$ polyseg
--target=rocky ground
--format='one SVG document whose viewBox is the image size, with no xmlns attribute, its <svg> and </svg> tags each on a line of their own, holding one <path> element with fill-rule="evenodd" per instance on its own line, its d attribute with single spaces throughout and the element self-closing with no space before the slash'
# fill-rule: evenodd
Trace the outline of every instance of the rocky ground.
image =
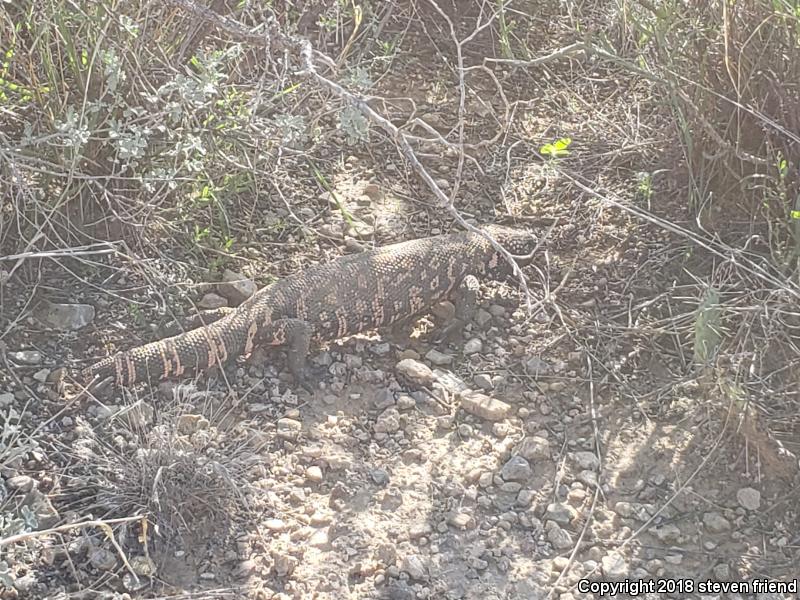
<svg viewBox="0 0 800 600">
<path fill-rule="evenodd" d="M 538 153 L 543 142 L 570 135 L 575 169 L 596 184 L 675 223 L 691 223 L 680 188 L 685 184 L 663 108 L 639 78 L 590 62 L 557 64 L 548 78 L 510 68 L 471 81 L 466 106 L 467 133 L 494 134 L 504 112 L 495 87 L 498 81 L 516 115 L 496 146 L 475 146 L 463 173 L 456 154 L 421 147 L 437 185 L 449 193 L 460 176 L 456 207 L 473 223 L 491 223 L 500 216 L 546 235 L 538 260 L 524 271 L 535 297 L 529 313 L 515 283 L 484 282 L 479 312 L 456 339 L 439 342 L 436 335 L 454 310 L 445 303 L 398 335 L 380 331 L 313 349 L 314 394 L 292 385 L 281 350 L 258 351 L 208 378 L 141 387 L 98 399 L 81 396 L 75 370 L 110 352 L 160 338 L 172 317 L 238 302 L 254 289 L 311 263 L 372 246 L 451 230 L 453 220 L 434 203 L 392 145 L 378 135 L 354 150 L 324 117 L 314 124 L 331 135 L 309 152 L 317 169 L 329 175 L 331 190 L 323 191 L 304 157 L 287 152 L 259 193 L 230 199 L 230 225 L 239 237 L 230 252 L 190 252 L 167 236 L 147 230 L 146 243 L 91 264 L 26 262 L 9 287 L 0 282 L 3 328 L 0 372 L 0 597 L 58 600 L 69 598 L 484 599 L 591 598 L 588 581 L 656 581 L 641 597 L 795 598 L 791 592 L 769 595 L 701 590 L 703 582 L 794 581 L 800 571 L 797 446 L 780 447 L 725 364 L 700 372 L 692 364 L 693 325 L 699 300 L 696 285 L 709 258 L 681 238 L 584 194 Z M 447 136 L 459 107 L 451 69 L 406 49 L 370 93 L 413 99 L 413 111 Z M 224 271 L 215 260 L 247 279 L 243 286 L 219 285 Z M 402 43 L 413 50 L 433 43 L 416 29 Z M 411 110 L 400 102 L 383 106 L 395 119 L 410 118 Z M 556 29 L 541 52 L 563 45 Z M 653 175 L 651 191 L 640 186 L 644 171 Z"/>
</svg>

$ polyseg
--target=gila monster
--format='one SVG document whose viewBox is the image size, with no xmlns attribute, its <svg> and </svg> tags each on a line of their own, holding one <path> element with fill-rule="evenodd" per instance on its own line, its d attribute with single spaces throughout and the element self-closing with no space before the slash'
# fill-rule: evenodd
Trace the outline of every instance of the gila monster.
<svg viewBox="0 0 800 600">
<path fill-rule="evenodd" d="M 342 257 L 327 263 L 313 266 L 297 274 L 278 281 L 260 290 L 237 308 L 217 312 L 216 320 L 177 335 L 117 353 L 83 370 L 85 380 L 96 384 L 112 377 L 116 385 L 129 386 L 138 382 L 190 375 L 242 355 L 250 354 L 257 345 L 287 345 L 288 365 L 297 382 L 301 383 L 309 346 L 389 325 L 418 315 L 444 299 L 453 298 L 459 307 L 469 304 L 480 277 L 503 278 L 511 274 L 511 265 L 481 234 L 460 232 L 402 242 Z M 536 237 L 530 232 L 492 224 L 482 229 L 513 255 L 522 255 L 529 260 L 536 245 Z"/>
</svg>

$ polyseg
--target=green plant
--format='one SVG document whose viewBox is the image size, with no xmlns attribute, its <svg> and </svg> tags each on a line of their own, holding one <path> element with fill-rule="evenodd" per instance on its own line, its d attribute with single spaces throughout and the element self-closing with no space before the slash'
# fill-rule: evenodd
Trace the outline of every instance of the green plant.
<svg viewBox="0 0 800 600">
<path fill-rule="evenodd" d="M 540 153 L 544 156 L 548 156 L 554 159 L 567 156 L 571 153 L 568 149 L 572 142 L 571 138 L 566 137 L 564 138 L 560 138 L 551 143 L 544 144 L 540 149 Z"/>
</svg>

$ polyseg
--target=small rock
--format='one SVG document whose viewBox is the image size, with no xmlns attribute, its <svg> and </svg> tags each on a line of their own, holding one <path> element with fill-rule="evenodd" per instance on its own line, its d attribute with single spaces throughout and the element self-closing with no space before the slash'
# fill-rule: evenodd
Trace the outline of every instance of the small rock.
<svg viewBox="0 0 800 600">
<path fill-rule="evenodd" d="M 731 571 L 729 565 L 725 563 L 721 563 L 714 566 L 712 570 L 715 578 L 718 581 L 727 581 L 731 580 Z"/>
<path fill-rule="evenodd" d="M 555 549 L 562 550 L 572 547 L 573 541 L 570 534 L 553 521 L 548 521 L 545 526 L 546 533 L 548 541 L 552 544 Z"/>
<path fill-rule="evenodd" d="M 315 465 L 307 468 L 305 473 L 306 479 L 310 482 L 315 483 L 319 483 L 323 481 L 323 473 L 320 467 Z"/>
<path fill-rule="evenodd" d="M 221 283 L 217 284 L 217 290 L 221 296 L 227 298 L 230 303 L 235 306 L 240 304 L 252 296 L 258 290 L 255 282 L 240 274 L 228 269 L 223 272 Z"/>
<path fill-rule="evenodd" d="M 485 391 L 490 391 L 495 387 L 490 376 L 484 373 L 479 373 L 473 378 L 473 382 L 480 388 Z"/>
<path fill-rule="evenodd" d="M 298 563 L 297 559 L 291 556 L 275 550 L 272 551 L 272 556 L 275 572 L 280 577 L 286 577 L 292 574 Z"/>
<path fill-rule="evenodd" d="M 482 351 L 482 341 L 478 338 L 472 338 L 464 344 L 463 349 L 464 354 L 468 356 Z"/>
<path fill-rule="evenodd" d="M 275 532 L 283 532 L 286 528 L 286 524 L 283 520 L 276 518 L 271 518 L 273 519 L 268 519 L 264 522 L 264 526 L 269 530 Z"/>
<path fill-rule="evenodd" d="M 525 481 L 531 476 L 533 472 L 528 461 L 524 458 L 517 455 L 508 460 L 503 466 L 500 473 L 502 478 L 506 481 Z"/>
<path fill-rule="evenodd" d="M 51 369 L 44 368 L 37 371 L 33 374 L 33 379 L 41 383 L 45 383 L 50 375 Z"/>
<path fill-rule="evenodd" d="M 377 433 L 394 433 L 400 429 L 400 413 L 395 407 L 389 407 L 379 416 L 374 426 L 374 431 Z"/>
<path fill-rule="evenodd" d="M 624 501 L 620 501 L 615 504 L 614 508 L 614 512 L 618 515 L 624 518 L 631 518 L 634 512 L 633 505 L 629 502 Z"/>
<path fill-rule="evenodd" d="M 102 547 L 93 547 L 88 554 L 89 561 L 94 568 L 103 571 L 110 571 L 116 566 L 117 560 L 117 555 L 114 553 Z"/>
<path fill-rule="evenodd" d="M 571 457 L 581 470 L 585 470 L 596 471 L 599 467 L 600 463 L 598 457 L 594 452 L 584 451 L 571 453 Z"/>
<path fill-rule="evenodd" d="M 754 511 L 759 509 L 761 496 L 760 492 L 753 488 L 745 487 L 738 490 L 737 495 L 737 500 L 742 507 L 748 510 Z"/>
<path fill-rule="evenodd" d="M 494 317 L 502 317 L 506 314 L 506 310 L 503 306 L 496 304 L 491 304 L 488 310 L 490 314 Z"/>
<path fill-rule="evenodd" d="M 293 441 L 297 440 L 302 429 L 302 424 L 298 421 L 287 418 L 282 418 L 277 421 L 277 433 L 278 437 L 288 440 Z"/>
<path fill-rule="evenodd" d="M 93 321 L 95 316 L 95 309 L 93 306 L 84 304 L 48 304 L 36 314 L 39 319 L 56 329 L 67 331 L 80 329 Z"/>
<path fill-rule="evenodd" d="M 436 379 L 432 370 L 425 364 L 413 359 L 407 358 L 397 363 L 395 368 L 398 374 L 406 378 L 415 384 L 422 386 L 430 386 Z"/>
<path fill-rule="evenodd" d="M 425 354 L 425 358 L 432 364 L 436 366 L 445 366 L 451 364 L 455 358 L 453 356 L 441 352 L 435 349 L 431 349 Z"/>
<path fill-rule="evenodd" d="M 541 374 L 544 374 L 550 371 L 551 367 L 548 363 L 539 357 L 532 357 L 526 361 L 525 366 L 526 370 L 528 374 L 535 377 Z"/>
<path fill-rule="evenodd" d="M 383 356 L 389 353 L 391 349 L 391 345 L 387 342 L 384 342 L 373 345 L 371 348 L 371 352 L 379 356 Z"/>
<path fill-rule="evenodd" d="M 629 568 L 625 560 L 618 554 L 605 555 L 601 560 L 602 570 L 606 577 L 612 580 L 624 579 L 628 573 Z"/>
<path fill-rule="evenodd" d="M 597 487 L 599 482 L 597 472 L 589 470 L 585 470 L 580 472 L 577 476 L 577 480 L 583 483 L 587 486 L 592 488 Z"/>
<path fill-rule="evenodd" d="M 43 359 L 41 352 L 33 350 L 24 350 L 22 351 L 9 352 L 8 357 L 13 361 L 19 364 L 30 365 L 37 365 L 41 363 Z"/>
<path fill-rule="evenodd" d="M 309 539 L 309 545 L 313 547 L 320 548 L 326 548 L 329 544 L 329 535 L 326 529 L 320 529 L 315 532 Z"/>
<path fill-rule="evenodd" d="M 440 320 L 445 322 L 449 322 L 455 317 L 456 311 L 454 304 L 449 301 L 444 301 L 434 306 L 431 310 L 432 314 Z"/>
<path fill-rule="evenodd" d="M 448 518 L 448 524 L 458 529 L 466 529 L 472 525 L 474 525 L 474 520 L 471 515 L 463 512 L 458 512 L 451 514 Z"/>
<path fill-rule="evenodd" d="M 416 406 L 416 401 L 414 397 L 408 394 L 400 394 L 397 399 L 396 405 L 399 411 L 410 410 Z"/>
<path fill-rule="evenodd" d="M 15 399 L 14 394 L 10 393 L 2 393 L 0 396 L 0 406 L 9 406 L 13 403 Z"/>
<path fill-rule="evenodd" d="M 21 492 L 26 493 L 35 488 L 37 483 L 32 477 L 25 475 L 17 475 L 9 478 L 6 482 L 9 488 L 17 490 Z"/>
<path fill-rule="evenodd" d="M 718 512 L 708 512 L 703 515 L 703 522 L 707 530 L 713 533 L 720 533 L 731 529 L 731 523 Z"/>
<path fill-rule="evenodd" d="M 386 587 L 386 598 L 389 600 L 415 600 L 417 596 L 413 588 L 406 583 L 401 581 L 396 581 Z"/>
<path fill-rule="evenodd" d="M 357 220 L 353 220 L 348 226 L 346 230 L 346 236 L 363 240 L 371 239 L 375 233 L 375 227 L 363 221 Z"/>
<path fill-rule="evenodd" d="M 482 308 L 477 311 L 477 313 L 475 317 L 475 321 L 480 328 L 484 328 L 492 319 L 492 315 Z"/>
<path fill-rule="evenodd" d="M 423 559 L 418 555 L 412 554 L 407 556 L 403 559 L 401 569 L 408 574 L 410 578 L 420 581 L 426 579 L 427 575 L 427 571 Z"/>
<path fill-rule="evenodd" d="M 548 504 L 545 514 L 545 519 L 566 525 L 571 523 L 578 515 L 578 511 L 567 503 L 560 502 L 558 503 L 552 503 Z"/>
<path fill-rule="evenodd" d="M 383 486 L 387 485 L 389 483 L 390 479 L 388 472 L 385 469 L 379 468 L 370 471 L 370 476 L 373 481 L 376 485 Z"/>
<path fill-rule="evenodd" d="M 228 306 L 228 302 L 227 299 L 215 293 L 206 293 L 198 303 L 198 307 L 204 310 L 213 310 Z"/>
<path fill-rule="evenodd" d="M 677 542 L 681 536 L 681 531 L 677 526 L 668 523 L 660 527 L 654 527 L 649 530 L 661 541 L 668 542 Z"/>
<path fill-rule="evenodd" d="M 461 407 L 468 413 L 476 416 L 480 418 L 492 421 L 498 421 L 507 417 L 511 411 L 511 406 L 504 402 L 477 392 L 468 392 L 461 395 Z"/>
<path fill-rule="evenodd" d="M 516 505 L 523 507 L 530 507 L 537 494 L 532 490 L 525 489 L 521 489 L 518 494 L 516 500 Z"/>
<path fill-rule="evenodd" d="M 535 461 L 539 459 L 549 459 L 551 455 L 551 447 L 548 439 L 537 436 L 532 436 L 524 439 L 520 444 L 517 451 L 520 456 L 530 461 Z"/>
</svg>

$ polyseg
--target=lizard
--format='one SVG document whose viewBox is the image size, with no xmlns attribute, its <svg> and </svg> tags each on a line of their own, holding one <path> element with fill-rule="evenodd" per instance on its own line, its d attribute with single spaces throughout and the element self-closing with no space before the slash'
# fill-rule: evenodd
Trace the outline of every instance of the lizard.
<svg viewBox="0 0 800 600">
<path fill-rule="evenodd" d="M 396 243 L 340 257 L 329 262 L 315 265 L 263 288 L 237 307 L 219 310 L 210 315 L 201 313 L 196 321 L 204 324 L 180 334 L 126 350 L 105 358 L 83 370 L 82 375 L 90 385 L 97 385 L 110 379 L 118 386 L 131 386 L 139 382 L 193 375 L 242 355 L 249 355 L 257 345 L 282 345 L 287 347 L 288 367 L 296 382 L 303 383 L 309 346 L 409 320 L 446 299 L 454 299 L 459 318 L 474 306 L 479 278 L 504 279 L 512 273 L 512 266 L 484 235 L 473 232 L 458 232 Z M 529 262 L 536 248 L 537 238 L 529 231 L 496 225 L 481 228 L 521 262 Z"/>
</svg>

